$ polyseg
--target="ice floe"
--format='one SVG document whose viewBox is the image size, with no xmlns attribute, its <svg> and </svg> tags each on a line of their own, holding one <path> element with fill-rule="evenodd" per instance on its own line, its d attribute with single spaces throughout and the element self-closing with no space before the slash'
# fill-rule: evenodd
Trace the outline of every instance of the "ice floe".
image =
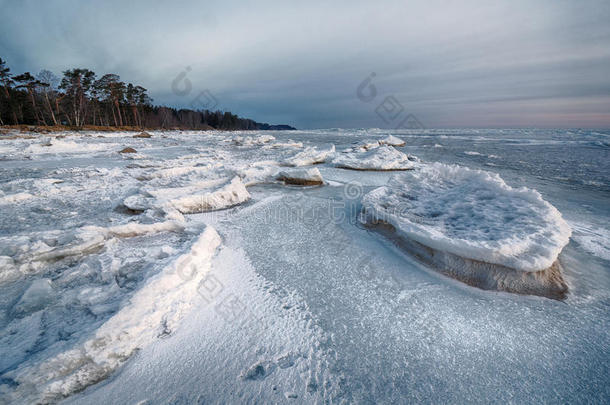
<svg viewBox="0 0 610 405">
<path fill-rule="evenodd" d="M 389 136 L 381 140 L 379 140 L 379 144 L 383 145 L 394 146 L 400 147 L 406 145 L 405 141 L 395 136 L 391 135 L 389 135 Z"/>
<path fill-rule="evenodd" d="M 319 169 L 314 167 L 315 168 L 301 169 L 293 169 L 282 171 L 278 174 L 278 180 L 285 182 L 286 184 L 299 185 L 318 185 L 323 184 L 323 179 Z"/>
<path fill-rule="evenodd" d="M 364 152 L 373 149 L 378 148 L 381 144 L 381 142 L 376 140 L 363 140 L 358 142 L 353 146 L 352 150 L 356 152 Z"/>
<path fill-rule="evenodd" d="M 248 136 L 237 136 L 231 139 L 231 143 L 236 146 L 260 146 L 268 143 L 276 139 L 273 135 L 261 135 L 256 137 Z"/>
<path fill-rule="evenodd" d="M 14 308 L 15 311 L 20 314 L 34 312 L 45 307 L 55 298 L 55 294 L 54 294 L 51 280 L 46 278 L 42 278 L 33 281 L 29 287 L 18 301 Z"/>
<path fill-rule="evenodd" d="M 424 256 L 455 278 L 462 279 L 481 287 L 542 295 L 553 295 L 563 293 L 566 287 L 556 263 L 559 254 L 570 238 L 571 230 L 557 209 L 544 200 L 537 191 L 525 188 L 516 189 L 507 185 L 497 174 L 455 166 L 436 163 L 424 166 L 419 170 L 393 177 L 387 186 L 378 188 L 365 195 L 362 201 L 366 221 L 373 223 L 381 222 L 391 225 L 400 237 L 405 238 L 410 247 L 419 257 Z M 435 253 L 426 254 L 426 249 L 433 249 Z M 546 276 L 541 271 L 547 271 Z"/>
<path fill-rule="evenodd" d="M 328 148 L 307 147 L 306 149 L 285 161 L 285 164 L 289 166 L 303 166 L 317 164 L 326 162 L 329 159 L 335 154 L 335 146 L 331 144 Z"/>
<path fill-rule="evenodd" d="M 183 214 L 189 214 L 222 209 L 231 207 L 246 201 L 251 197 L 240 177 L 234 177 L 231 181 L 218 188 L 170 200 L 167 205 L 176 209 Z"/>
<path fill-rule="evenodd" d="M 257 184 L 265 183 L 273 180 L 279 171 L 279 163 L 275 161 L 259 161 L 249 164 L 245 167 L 240 167 L 235 170 L 236 174 L 241 178 L 245 186 L 251 186 Z"/>
<path fill-rule="evenodd" d="M 290 148 L 302 148 L 304 143 L 291 140 L 287 140 L 283 142 L 274 142 L 263 146 L 264 149 L 271 149 Z"/>
<path fill-rule="evenodd" d="M 397 170 L 409 170 L 415 167 L 413 160 L 414 158 L 389 146 L 382 146 L 365 152 L 359 153 L 350 153 L 338 155 L 332 162 L 336 167 L 357 170 L 386 171 Z"/>
</svg>

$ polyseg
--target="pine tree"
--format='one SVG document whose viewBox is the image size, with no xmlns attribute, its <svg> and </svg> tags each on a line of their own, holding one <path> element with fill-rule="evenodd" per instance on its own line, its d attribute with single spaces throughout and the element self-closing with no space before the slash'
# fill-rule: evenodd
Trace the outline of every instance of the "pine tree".
<svg viewBox="0 0 610 405">
<path fill-rule="evenodd" d="M 13 120 L 13 124 L 18 124 L 18 120 L 12 101 L 10 93 L 10 89 L 14 82 L 11 77 L 10 72 L 10 68 L 6 66 L 6 62 L 0 58 L 0 81 L 3 86 L 6 98 L 6 102 L 7 110 L 11 113 Z M 0 108 L 0 122 L 1 118 L 2 111 Z M 1 124 L 4 125 L 3 121 Z"/>
<path fill-rule="evenodd" d="M 78 68 L 64 71 L 64 76 L 60 85 L 60 89 L 64 89 L 65 93 L 72 117 L 74 125 L 78 126 L 82 126 L 87 112 L 88 98 L 91 87 L 95 79 L 95 74 L 92 70 Z"/>
</svg>

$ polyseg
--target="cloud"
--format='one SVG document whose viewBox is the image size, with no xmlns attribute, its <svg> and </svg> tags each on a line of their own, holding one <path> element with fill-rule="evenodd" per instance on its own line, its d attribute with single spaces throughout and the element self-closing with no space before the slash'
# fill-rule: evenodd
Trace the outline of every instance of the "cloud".
<svg viewBox="0 0 610 405">
<path fill-rule="evenodd" d="M 187 107 L 199 92 L 208 89 L 223 107 L 260 121 L 290 123 L 300 127 L 388 127 L 373 110 L 390 94 L 428 126 L 559 126 L 610 126 L 608 99 L 604 97 L 610 87 L 610 5 L 607 1 L 576 2 L 543 0 L 535 3 L 523 0 L 490 2 L 437 0 L 408 2 L 402 1 L 377 3 L 353 1 L 292 3 L 279 1 L 241 2 L 232 1 L 214 2 L 186 1 L 178 5 L 160 1 L 106 2 L 64 0 L 49 2 L 1 2 L 5 22 L 0 28 L 0 54 L 16 72 L 48 68 L 57 72 L 73 66 L 89 67 L 99 73 L 116 72 L 124 79 L 147 86 L 155 102 Z M 380 98 L 365 104 L 355 96 L 356 86 L 373 71 Z M 171 81 L 188 67 L 193 93 L 181 97 L 171 91 Z"/>
</svg>

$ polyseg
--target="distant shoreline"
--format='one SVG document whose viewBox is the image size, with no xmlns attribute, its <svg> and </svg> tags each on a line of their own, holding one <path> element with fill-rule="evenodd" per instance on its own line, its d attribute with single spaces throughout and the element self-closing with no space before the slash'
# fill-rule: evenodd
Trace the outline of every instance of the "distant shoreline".
<svg viewBox="0 0 610 405">
<path fill-rule="evenodd" d="M 87 131 L 110 132 L 116 132 L 120 131 L 127 132 L 136 132 L 161 130 L 170 131 L 235 131 L 235 129 L 220 129 L 209 126 L 199 128 L 177 127 L 163 128 L 165 127 L 152 127 L 120 126 L 99 126 L 89 125 L 79 126 L 59 125 L 55 126 L 31 125 L 19 124 L 21 125 L 0 125 L 0 135 L 17 131 L 21 133 L 38 133 L 75 132 Z M 257 129 L 265 131 L 280 130 L 285 129 Z M 242 129 L 241 131 L 253 131 L 254 129 Z M 287 129 L 284 130 L 294 130 L 294 128 Z"/>
</svg>

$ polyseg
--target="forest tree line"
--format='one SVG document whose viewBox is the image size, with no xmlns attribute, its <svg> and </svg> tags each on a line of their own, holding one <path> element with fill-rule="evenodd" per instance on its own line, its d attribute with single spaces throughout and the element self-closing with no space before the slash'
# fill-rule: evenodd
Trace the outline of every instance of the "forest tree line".
<svg viewBox="0 0 610 405">
<path fill-rule="evenodd" d="M 285 125 L 270 125 L 239 117 L 229 112 L 202 110 L 177 109 L 163 106 L 154 106 L 146 88 L 141 86 L 123 82 L 117 74 L 105 74 L 98 78 L 95 72 L 88 69 L 76 68 L 63 71 L 63 77 L 59 77 L 49 70 L 42 70 L 35 76 L 28 72 L 16 75 L 12 74 L 5 61 L 0 58 L 0 125 L 61 125 L 73 127 L 94 126 L 154 128 L 205 129 L 211 128 L 226 130 L 286 129 L 294 129 Z"/>
</svg>

